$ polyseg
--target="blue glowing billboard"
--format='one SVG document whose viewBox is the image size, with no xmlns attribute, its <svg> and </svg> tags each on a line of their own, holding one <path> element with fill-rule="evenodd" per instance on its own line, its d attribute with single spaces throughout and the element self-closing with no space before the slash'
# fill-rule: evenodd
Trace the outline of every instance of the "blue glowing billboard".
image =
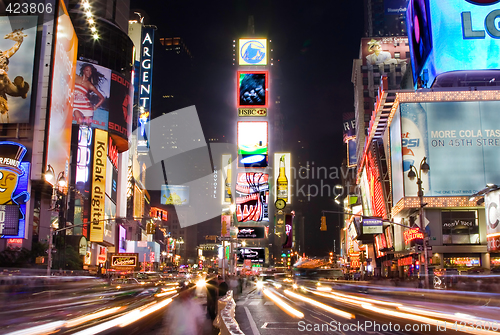
<svg viewBox="0 0 500 335">
<path fill-rule="evenodd" d="M 500 13 L 500 1 L 446 0 L 411 0 L 407 10 L 407 23 L 414 80 L 416 84 L 418 76 L 428 83 L 424 86 L 430 87 L 437 75 L 450 71 L 500 69 L 500 63 L 498 57 L 500 50 L 500 29 L 497 24 Z"/>
<path fill-rule="evenodd" d="M 189 186 L 175 185 L 161 185 L 161 204 L 166 205 L 189 205 Z"/>
<path fill-rule="evenodd" d="M 456 102 L 400 103 L 401 121 L 402 164 L 404 179 L 404 192 L 406 196 L 417 196 L 417 184 L 415 180 L 411 181 L 407 176 L 411 165 L 418 167 L 425 156 L 430 167 L 428 174 L 422 174 L 422 184 L 425 196 L 469 196 L 484 188 L 487 183 L 500 184 L 500 126 L 499 101 L 462 101 Z"/>
</svg>

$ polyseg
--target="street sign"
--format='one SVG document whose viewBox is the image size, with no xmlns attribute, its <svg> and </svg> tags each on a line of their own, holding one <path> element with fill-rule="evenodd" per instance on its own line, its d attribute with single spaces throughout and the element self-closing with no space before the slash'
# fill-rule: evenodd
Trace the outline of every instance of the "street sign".
<svg viewBox="0 0 500 335">
<path fill-rule="evenodd" d="M 415 247 L 417 247 L 416 251 L 424 251 L 424 246 L 422 245 L 418 245 Z M 431 251 L 432 250 L 432 246 L 427 246 L 427 248 L 426 246 L 427 250 Z"/>
</svg>

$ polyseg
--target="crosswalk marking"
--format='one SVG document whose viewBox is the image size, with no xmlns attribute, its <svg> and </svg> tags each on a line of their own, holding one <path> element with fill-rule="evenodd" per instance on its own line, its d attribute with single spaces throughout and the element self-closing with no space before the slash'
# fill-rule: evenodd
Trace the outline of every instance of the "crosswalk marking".
<svg viewBox="0 0 500 335">
<path fill-rule="evenodd" d="M 274 302 L 273 302 L 267 301 L 269 302 L 265 302 L 264 305 L 269 306 L 275 305 L 274 304 Z"/>
<path fill-rule="evenodd" d="M 253 301 L 248 304 L 249 305 L 259 305 L 260 303 L 260 301 Z"/>
</svg>

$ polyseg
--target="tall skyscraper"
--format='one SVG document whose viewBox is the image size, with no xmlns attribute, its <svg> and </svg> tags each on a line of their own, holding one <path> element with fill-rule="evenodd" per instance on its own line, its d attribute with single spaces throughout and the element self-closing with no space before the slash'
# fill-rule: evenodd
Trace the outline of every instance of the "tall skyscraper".
<svg viewBox="0 0 500 335">
<path fill-rule="evenodd" d="M 364 5 L 365 11 L 364 15 L 365 19 L 365 36 L 371 37 L 394 36 L 401 36 L 406 35 L 406 8 L 408 4 L 408 0 L 364 0 Z"/>
</svg>

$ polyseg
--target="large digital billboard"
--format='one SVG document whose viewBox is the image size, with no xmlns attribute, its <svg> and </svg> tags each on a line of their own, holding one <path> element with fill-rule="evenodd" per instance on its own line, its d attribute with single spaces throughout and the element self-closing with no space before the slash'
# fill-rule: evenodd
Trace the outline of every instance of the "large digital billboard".
<svg viewBox="0 0 500 335">
<path fill-rule="evenodd" d="M 268 107 L 268 71 L 237 71 L 237 107 Z"/>
<path fill-rule="evenodd" d="M 395 112 L 392 122 L 390 126 L 390 151 L 391 163 L 390 167 L 392 180 L 391 181 L 391 185 L 393 200 L 393 205 L 396 205 L 404 196 L 403 169 L 402 154 L 401 137 L 400 114 Z"/>
<path fill-rule="evenodd" d="M 404 191 L 406 196 L 416 196 L 418 187 L 415 180 L 409 180 L 408 175 L 411 165 L 418 167 L 425 156 L 430 167 L 428 174 L 422 173 L 422 185 L 425 196 L 469 196 L 484 188 L 487 183 L 500 184 L 500 130 L 496 128 L 500 125 L 499 101 L 460 101 L 452 102 L 400 103 L 401 122 L 402 164 L 404 179 Z"/>
<path fill-rule="evenodd" d="M 278 199 L 284 199 L 289 205 L 291 202 L 291 185 L 293 185 L 293 181 L 291 179 L 291 153 L 275 153 L 274 156 L 274 202 Z"/>
<path fill-rule="evenodd" d="M 269 204 L 269 185 L 268 174 L 253 172 L 247 173 L 238 173 L 235 190 L 236 196 L 235 200 L 236 206 L 236 214 L 238 222 L 258 221 L 269 221 L 268 202 Z"/>
<path fill-rule="evenodd" d="M 0 35 L 5 37 L 0 42 L 1 63 L 0 67 L 2 79 L 2 84 L 0 90 L 0 124 L 5 123 L 29 123 L 31 99 L 31 88 L 33 85 L 33 69 L 36 40 L 37 26 L 37 16 L 4 16 L 0 18 Z"/>
<path fill-rule="evenodd" d="M 56 28 L 55 43 L 52 68 L 52 84 L 50 98 L 50 109 L 47 152 L 46 153 L 46 166 L 51 165 L 54 170 L 56 175 L 63 171 L 67 179 L 69 171 L 70 148 L 72 123 L 74 88 L 78 40 L 71 21 L 63 1 L 59 1 L 59 5 Z"/>
<path fill-rule="evenodd" d="M 130 82 L 122 75 L 107 68 L 91 63 L 78 61 L 76 68 L 73 111 L 73 123 L 87 126 L 108 131 L 115 141 L 119 152 L 122 152 L 128 149 L 128 137 L 131 132 L 131 123 L 133 99 L 133 87 Z"/>
<path fill-rule="evenodd" d="M 160 203 L 164 205 L 189 205 L 189 186 L 175 185 L 161 185 L 161 199 Z"/>
<path fill-rule="evenodd" d="M 247 38 L 239 38 L 238 55 L 238 65 L 267 65 L 267 39 Z"/>
<path fill-rule="evenodd" d="M 30 162 L 22 162 L 27 150 L 23 145 L 13 142 L 0 142 L 0 191 L 0 229 L 0 238 L 25 238 L 25 224 L 26 204 L 30 197 L 28 189 L 30 166 Z"/>
<path fill-rule="evenodd" d="M 448 0 L 410 0 L 407 12 L 407 23 L 412 61 L 414 69 L 414 81 L 426 71 L 428 80 L 428 87 L 432 84 L 436 76 L 445 72 L 461 70 L 477 70 L 500 69 L 500 65 L 497 56 L 500 50 L 500 29 L 498 25 L 498 20 L 500 5 L 498 1 Z"/>
<path fill-rule="evenodd" d="M 268 167 L 268 125 L 266 121 L 239 121 L 237 124 L 238 152 L 238 167 Z"/>
</svg>

